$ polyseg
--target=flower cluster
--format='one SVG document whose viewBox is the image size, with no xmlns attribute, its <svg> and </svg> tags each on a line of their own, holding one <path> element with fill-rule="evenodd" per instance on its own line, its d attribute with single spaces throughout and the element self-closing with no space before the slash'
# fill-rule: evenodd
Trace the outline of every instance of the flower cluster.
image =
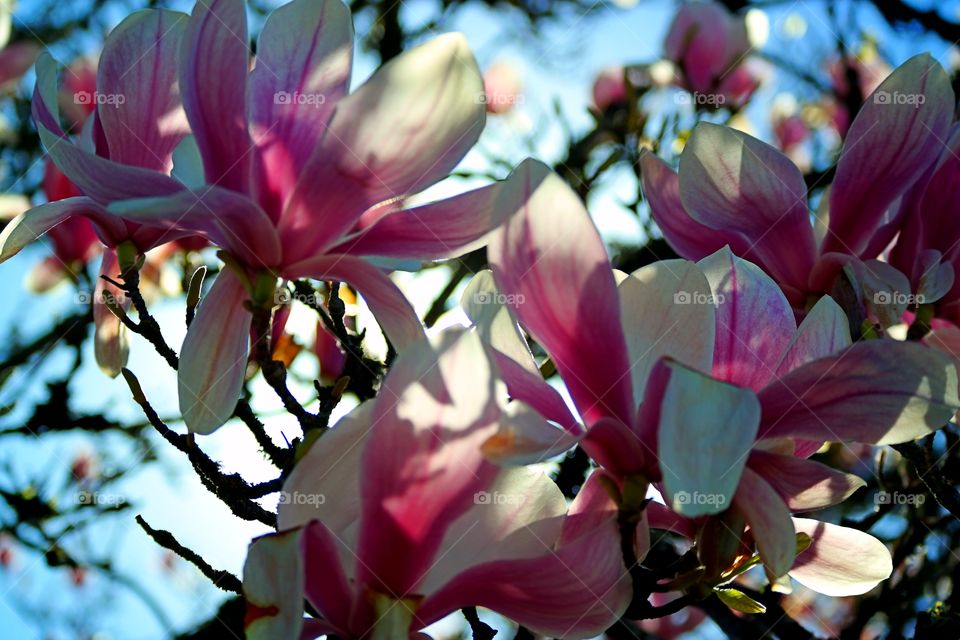
<svg viewBox="0 0 960 640">
<path fill-rule="evenodd" d="M 101 288 L 116 294 L 98 305 L 97 356 L 106 372 L 116 376 L 126 364 L 120 278 L 143 268 L 145 253 L 174 241 L 215 245 L 223 265 L 189 325 L 178 360 L 178 404 L 191 437 L 215 432 L 233 416 L 242 392 L 253 342 L 280 343 L 290 301 L 277 292 L 299 279 L 348 283 L 365 302 L 397 354 L 374 396 L 300 443 L 283 483 L 276 532 L 252 541 L 242 577 L 248 638 L 407 638 L 458 609 L 484 606 L 540 634 L 565 638 L 594 637 L 623 618 L 643 618 L 668 590 L 694 602 L 714 595 L 741 612 L 759 605 L 735 587 L 737 578 L 756 566 L 772 585 L 789 577 L 824 595 L 862 594 L 891 575 L 891 555 L 882 542 L 859 530 L 797 516 L 841 503 L 865 483 L 858 477 L 811 459 L 824 443 L 899 444 L 933 433 L 959 410 L 957 364 L 941 352 L 960 342 L 957 200 L 960 168 L 954 94 L 944 70 L 928 55 L 913 57 L 880 84 L 850 125 L 832 184 L 813 220 L 801 171 L 781 152 L 745 133 L 702 122 L 686 142 L 676 171 L 650 151 L 639 162 L 652 216 L 680 259 L 657 261 L 629 274 L 615 270 L 584 203 L 566 181 L 538 160 L 526 159 L 504 180 L 443 200 L 410 206 L 408 200 L 447 177 L 473 146 L 498 100 L 483 99 L 485 82 L 463 36 L 445 34 L 400 54 L 350 92 L 354 32 L 349 11 L 340 0 L 293 0 L 268 17 L 251 60 L 243 0 L 204 0 L 189 15 L 157 8 L 132 14 L 107 39 L 82 117 L 64 125 L 56 62 L 41 54 L 32 111 L 49 156 L 47 202 L 20 214 L 0 234 L 0 260 L 47 233 L 62 264 L 87 263 L 103 244 Z M 688 89 L 743 100 L 755 87 L 741 63 L 749 51 L 745 26 L 714 4 L 697 3 L 680 11 L 665 47 Z M 428 331 L 384 267 L 452 258 L 485 246 L 489 269 L 477 272 L 462 295 L 465 325 Z M 691 569 L 666 583 L 643 573 L 653 530 L 670 531 L 691 541 Z M 578 447 L 589 455 L 592 469 L 570 504 L 539 464 Z M 344 337 L 327 332 L 315 349 L 335 382 L 344 368 Z M 608 109 L 632 95 L 618 86 L 598 92 L 597 108 Z M 487 77 L 488 92 L 517 97 L 518 83 L 496 78 Z M 273 319 L 272 333 L 258 334 L 257 318 Z M 911 324 L 906 341 L 894 338 L 902 324 Z"/>
</svg>

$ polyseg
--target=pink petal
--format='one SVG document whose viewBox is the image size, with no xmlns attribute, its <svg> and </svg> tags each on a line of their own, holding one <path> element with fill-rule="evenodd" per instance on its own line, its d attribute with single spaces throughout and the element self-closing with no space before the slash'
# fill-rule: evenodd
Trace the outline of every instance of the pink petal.
<svg viewBox="0 0 960 640">
<path fill-rule="evenodd" d="M 260 173 L 257 197 L 274 219 L 278 219 L 309 157 L 319 144 L 336 104 L 347 93 L 352 62 L 353 30 L 350 11 L 341 1 L 298 0 L 278 7 L 269 15 L 258 39 L 256 65 L 250 77 L 251 119 L 252 134 L 257 146 L 257 169 Z"/>
<path fill-rule="evenodd" d="M 101 234 L 105 239 L 120 242 L 127 236 L 127 229 L 122 220 L 111 216 L 97 203 L 87 197 L 74 197 L 40 205 L 20 214 L 6 225 L 0 233 L 0 262 L 7 260 L 55 226 L 74 216 L 86 216 L 97 224 Z"/>
<path fill-rule="evenodd" d="M 669 363 L 670 377 L 661 403 L 658 440 L 658 454 L 665 498 L 675 511 L 687 517 L 693 517 L 718 513 L 728 508 L 735 493 L 756 434 L 760 416 L 760 406 L 754 393 L 748 389 L 738 388 L 711 378 L 676 363 Z"/>
<path fill-rule="evenodd" d="M 667 57 L 681 64 L 691 90 L 706 92 L 711 91 L 722 74 L 730 70 L 749 47 L 749 43 L 739 36 L 736 20 L 722 5 L 711 2 L 688 3 L 681 6 L 669 28 L 664 46 Z"/>
<path fill-rule="evenodd" d="M 957 371 L 947 357 L 921 345 L 884 339 L 856 343 L 851 347 L 832 356 L 816 360 L 777 379 L 759 393 L 762 410 L 760 438 L 789 437 L 820 441 L 861 442 L 875 444 L 889 444 L 907 441 L 927 434 L 943 426 L 960 405 L 957 395 Z"/>
<path fill-rule="evenodd" d="M 576 418 L 571 412 L 560 393 L 544 380 L 538 372 L 534 373 L 522 367 L 513 360 L 502 353 L 494 351 L 492 355 L 496 363 L 500 375 L 507 387 L 508 392 L 511 398 L 522 402 L 536 409 L 543 417 L 556 423 L 572 432 L 576 432 L 581 428 Z"/>
<path fill-rule="evenodd" d="M 497 206 L 514 213 L 508 222 L 491 236 L 488 255 L 499 289 L 506 294 L 508 306 L 520 322 L 551 356 L 581 414 L 589 424 L 605 416 L 616 417 L 626 424 L 632 422 L 633 406 L 630 374 L 626 345 L 620 325 L 620 312 L 615 283 L 605 248 L 588 214 L 574 192 L 555 174 L 539 162 L 527 160 L 516 171 L 520 178 L 508 181 Z"/>
<path fill-rule="evenodd" d="M 577 445 L 585 433 L 578 427 L 574 429 L 564 429 L 549 422 L 535 408 L 515 400 L 508 404 L 500 422 L 498 431 L 483 444 L 482 452 L 490 461 L 503 465 L 526 465 L 544 461 L 561 454 Z"/>
<path fill-rule="evenodd" d="M 349 614 L 356 596 L 348 579 L 342 559 L 346 554 L 344 550 L 344 541 L 336 536 L 321 521 L 314 521 L 307 525 L 303 532 L 302 548 L 305 577 L 304 588 L 307 600 L 322 614 L 324 623 L 330 628 L 339 630 L 338 635 L 346 635 L 350 622 Z"/>
<path fill-rule="evenodd" d="M 657 502 L 649 502 L 644 511 L 647 517 L 650 528 L 674 532 L 691 540 L 695 538 L 697 531 L 697 525 L 695 520 L 681 516 L 671 509 Z"/>
<path fill-rule="evenodd" d="M 295 640 L 299 638 L 303 623 L 304 574 L 301 557 L 303 532 L 299 529 L 278 534 L 272 534 L 255 539 L 249 548 L 243 571 L 243 590 L 246 603 L 245 628 L 245 637 L 251 640 Z"/>
<path fill-rule="evenodd" d="M 203 160 L 207 182 L 245 193 L 249 184 L 252 155 L 252 144 L 248 129 L 247 112 L 247 86 L 250 55 L 244 0 L 205 0 L 196 4 L 188 22 L 180 50 L 180 85 L 184 107 Z"/>
<path fill-rule="evenodd" d="M 591 425 L 582 442 L 583 450 L 608 473 L 617 478 L 624 478 L 639 474 L 651 479 L 659 479 L 659 470 L 657 466 L 656 440 L 639 434 L 616 419 L 604 417 L 598 420 Z"/>
<path fill-rule="evenodd" d="M 700 260 L 729 244 L 737 255 L 747 255 L 751 246 L 741 235 L 722 229 L 714 229 L 698 222 L 689 215 L 683 205 L 680 198 L 678 175 L 662 160 L 650 152 L 643 152 L 640 161 L 642 176 L 643 193 L 649 204 L 651 214 L 669 245 L 682 257 L 693 260 Z"/>
<path fill-rule="evenodd" d="M 188 230 L 200 233 L 252 268 L 259 269 L 274 267 L 280 263 L 282 251 L 275 228 L 266 213 L 254 202 L 246 196 L 217 186 L 208 185 L 196 190 L 184 190 L 166 197 L 136 199 L 113 203 L 108 207 L 108 211 L 119 216 L 141 223 Z"/>
<path fill-rule="evenodd" d="M 414 591 L 429 569 L 449 527 L 474 504 L 476 492 L 485 491 L 499 469 L 485 460 L 480 447 L 496 431 L 499 412 L 496 404 L 494 369 L 478 336 L 473 332 L 449 330 L 436 336 L 432 342 L 420 341 L 401 353 L 388 375 L 374 405 L 370 438 L 378 444 L 364 449 L 361 473 L 362 508 L 357 567 L 359 583 L 380 593 L 401 596 Z"/>
<path fill-rule="evenodd" d="M 777 454 L 755 449 L 750 455 L 748 466 L 774 488 L 792 512 L 807 511 L 833 506 L 843 501 L 866 483 L 857 476 L 837 471 L 823 464 L 794 456 Z"/>
<path fill-rule="evenodd" d="M 804 532 L 812 538 L 812 544 L 798 556 L 789 575 L 815 592 L 834 597 L 853 596 L 865 593 L 890 576 L 893 568 L 890 553 L 884 544 L 869 534 L 853 529 L 808 519 L 793 518 L 793 522 L 797 532 Z"/>
<path fill-rule="evenodd" d="M 380 202 L 422 190 L 447 176 L 475 143 L 485 123 L 481 75 L 462 34 L 445 34 L 402 54 L 387 63 L 354 93 L 340 101 L 326 134 L 311 156 L 283 215 L 283 237 L 297 247 L 295 258 L 299 260 L 334 245 L 366 209 Z M 304 230 L 310 230 L 309 242 L 303 237 Z"/>
<path fill-rule="evenodd" d="M 755 265 L 734 256 L 727 247 L 698 263 L 711 286 L 716 313 L 716 333 L 712 375 L 722 380 L 759 390 L 771 379 L 782 356 L 794 337 L 796 326 L 793 311 L 777 284 Z"/>
<path fill-rule="evenodd" d="M 618 285 L 622 323 L 632 364 L 633 397 L 637 406 L 642 399 L 649 372 L 661 357 L 668 356 L 702 372 L 710 372 L 714 356 L 714 340 L 716 328 L 715 309 L 712 301 L 710 284 L 695 263 L 683 260 L 667 260 L 653 263 L 634 272 Z"/>
<path fill-rule="evenodd" d="M 559 488 L 543 471 L 526 467 L 503 469 L 491 484 L 476 496 L 472 507 L 451 524 L 445 535 L 435 563 L 419 588 L 419 592 L 427 597 L 460 574 L 485 563 L 539 557 L 556 544 L 560 537 L 567 510 L 566 500 Z"/>
<path fill-rule="evenodd" d="M 173 150 L 190 131 L 182 106 L 178 88 L 177 67 L 178 51 L 188 18 L 184 13 L 162 10 L 135 12 L 122 22 L 108 37 L 100 59 L 96 86 L 99 98 L 104 101 L 97 106 L 102 131 L 108 145 L 110 159 L 123 164 L 150 169 L 166 174 L 171 171 Z"/>
<path fill-rule="evenodd" d="M 392 211 L 385 213 L 371 226 L 347 237 L 329 251 L 363 255 L 429 261 L 455 257 L 467 253 L 484 245 L 488 234 L 503 222 L 505 212 L 499 210 L 494 206 L 502 183 L 496 183 L 446 199 L 408 209 L 402 209 L 403 200 L 396 202 Z"/>
<path fill-rule="evenodd" d="M 919 304 L 928 304 L 938 301 L 952 291 L 957 281 L 954 266 L 949 262 L 944 260 L 943 255 L 937 250 L 927 250 L 922 252 L 919 258 L 920 277 L 916 287 L 916 299 Z"/>
<path fill-rule="evenodd" d="M 278 510 L 278 526 L 280 530 L 302 527 L 313 520 L 319 520 L 350 549 L 356 548 L 356 525 L 360 516 L 360 490 L 361 458 L 373 425 L 372 421 L 373 401 L 366 401 L 339 420 L 319 439 L 310 446 L 284 483 Z"/>
<path fill-rule="evenodd" d="M 748 466 L 744 471 L 733 500 L 733 506 L 742 513 L 750 528 L 768 576 L 771 580 L 786 575 L 794 561 L 796 553 L 796 538 L 793 523 L 787 506 L 772 487 Z"/>
<path fill-rule="evenodd" d="M 95 331 L 94 336 L 94 352 L 97 363 L 102 371 L 110 377 L 116 377 L 126 365 L 129 357 L 129 343 L 125 327 L 117 316 L 105 304 L 106 295 L 110 295 L 122 309 L 129 308 L 131 302 L 121 290 L 100 277 L 97 281 L 94 293 L 93 310 Z M 119 276 L 119 267 L 116 252 L 110 249 L 104 251 L 100 271 L 100 276 L 107 276 L 116 280 Z"/>
<path fill-rule="evenodd" d="M 803 320 L 776 368 L 777 375 L 782 375 L 800 366 L 816 359 L 829 356 L 851 345 L 849 321 L 843 311 L 830 296 L 822 296 Z"/>
<path fill-rule="evenodd" d="M 830 222 L 828 235 L 824 239 L 821 252 L 836 251 L 858 255 L 865 247 L 890 206 L 925 172 L 937 156 L 947 137 L 954 106 L 954 98 L 949 78 L 941 66 L 928 54 L 920 54 L 910 59 L 894 71 L 865 102 L 847 133 L 830 194 Z"/>
<path fill-rule="evenodd" d="M 460 299 L 460 306 L 467 318 L 473 323 L 484 342 L 488 344 L 527 372 L 533 374 L 542 382 L 539 370 L 531 351 L 516 321 L 506 306 L 506 298 L 496 287 L 492 272 L 486 269 L 476 273 L 470 281 Z"/>
<path fill-rule="evenodd" d="M 383 271 L 362 259 L 346 255 L 324 255 L 291 265 L 283 270 L 283 275 L 288 278 L 311 277 L 317 279 L 343 281 L 356 288 L 367 304 L 387 337 L 398 351 L 423 339 L 424 333 L 423 327 L 412 306 L 400 290 Z"/>
<path fill-rule="evenodd" d="M 180 409 L 186 425 L 191 432 L 206 435 L 216 430 L 230 418 L 240 397 L 248 357 L 251 314 L 242 304 L 249 296 L 239 279 L 228 267 L 221 271 L 208 294 L 203 298 L 182 346 L 178 376 L 178 386 Z"/>
<path fill-rule="evenodd" d="M 729 128 L 701 122 L 695 129 L 681 156 L 679 175 L 681 199 L 691 218 L 708 227 L 742 234 L 749 242 L 751 254 L 782 284 L 797 291 L 803 291 L 815 257 L 815 243 L 806 200 L 806 186 L 799 170 L 788 158 L 774 148 L 754 138 Z"/>
<path fill-rule="evenodd" d="M 155 171 L 121 164 L 95 154 L 72 143 L 62 129 L 59 120 L 57 75 L 56 63 L 49 54 L 43 53 L 37 61 L 37 78 L 33 101 L 33 115 L 40 137 L 50 156 L 62 172 L 86 195 L 101 203 L 108 203 L 115 200 L 171 194 L 182 189 L 182 185 L 170 177 Z"/>
<path fill-rule="evenodd" d="M 870 260 L 862 261 L 854 258 L 845 266 L 845 272 L 852 283 L 855 290 L 859 292 L 862 303 L 869 312 L 872 319 L 876 319 L 885 329 L 900 323 L 911 299 L 911 285 L 908 277 L 892 266 L 879 260 Z"/>
<path fill-rule="evenodd" d="M 632 588 L 619 551 L 619 535 L 616 524 L 616 508 L 598 481 L 588 479 L 571 508 L 557 547 L 552 549 L 545 545 L 541 556 L 533 559 L 493 561 L 460 574 L 439 591 L 426 598 L 416 612 L 420 625 L 426 625 L 464 606 L 477 605 L 489 608 L 542 635 L 567 638 L 587 638 L 597 636 L 616 621 L 625 610 L 632 595 Z"/>
</svg>

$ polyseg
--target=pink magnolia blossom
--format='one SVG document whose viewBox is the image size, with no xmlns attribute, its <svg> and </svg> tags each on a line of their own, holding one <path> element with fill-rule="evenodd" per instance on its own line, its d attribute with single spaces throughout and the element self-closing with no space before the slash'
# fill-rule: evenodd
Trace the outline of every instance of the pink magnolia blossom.
<svg viewBox="0 0 960 640">
<path fill-rule="evenodd" d="M 684 3 L 678 11 L 669 29 L 664 45 L 666 57 L 677 65 L 681 73 L 680 84 L 692 93 L 719 95 L 736 104 L 743 104 L 757 86 L 757 81 L 745 61 L 751 49 L 744 20 L 731 14 L 723 5 L 711 1 Z"/>
<path fill-rule="evenodd" d="M 507 114 L 523 99 L 521 78 L 514 64 L 504 61 L 499 61 L 490 66 L 483 75 L 485 102 L 487 113 L 497 115 Z"/>
<path fill-rule="evenodd" d="M 91 222 L 82 216 L 73 216 L 48 230 L 46 234 L 52 245 L 54 256 L 43 261 L 31 274 L 30 283 L 35 290 L 42 291 L 59 282 L 100 253 L 100 244 Z M 86 58 L 80 58 L 67 68 L 59 98 L 61 108 L 69 121 L 71 129 L 79 130 L 87 119 L 96 109 L 96 103 L 92 98 L 96 93 L 96 62 Z M 47 158 L 44 167 L 43 191 L 48 202 L 83 196 L 82 192 L 65 176 L 51 159 Z"/>
<path fill-rule="evenodd" d="M 893 239 L 904 220 L 898 201 L 935 161 L 948 130 L 954 107 L 954 95 L 945 71 L 926 53 L 908 60 L 884 81 L 858 114 L 846 139 L 821 217 L 828 217 L 816 231 L 811 224 L 806 185 L 798 168 L 778 150 L 745 134 L 713 124 L 701 123 L 694 131 L 681 156 L 679 174 L 649 153 L 642 158 L 643 187 L 654 217 L 669 244 L 683 257 L 698 260 L 728 244 L 735 253 L 760 265 L 777 280 L 795 308 L 805 309 L 818 294 L 829 293 L 845 264 L 858 271 L 864 289 L 904 291 L 903 277 L 886 265 L 874 260 Z"/>
<path fill-rule="evenodd" d="M 851 345 L 846 316 L 828 296 L 821 299 L 799 326 L 783 292 L 762 270 L 724 248 L 696 263 L 681 260 L 658 262 L 616 281 L 600 238 L 574 192 L 544 166 L 528 160 L 501 196 L 502 206 L 517 213 L 491 239 L 488 251 L 498 294 L 508 309 L 488 308 L 472 315 L 497 352 L 495 356 L 512 397 L 535 409 L 559 428 L 532 421 L 508 425 L 486 445 L 489 454 L 505 460 L 523 461 L 553 455 L 581 440 L 586 451 L 613 476 L 659 482 L 672 509 L 691 517 L 716 514 L 733 505 L 759 535 L 760 553 L 773 575 L 783 575 L 791 566 L 795 546 L 788 509 L 837 503 L 857 487 L 856 480 L 804 459 L 824 441 L 895 443 L 925 435 L 942 426 L 960 403 L 956 392 L 957 369 L 942 356 L 917 344 L 883 340 Z M 507 309 L 549 354 L 587 428 L 582 427 L 533 367 L 525 345 L 519 346 Z M 707 502 L 690 501 L 689 496 L 709 494 L 717 499 Z"/>
<path fill-rule="evenodd" d="M 54 200 L 25 212 L 8 224 L 0 235 L 0 261 L 8 259 L 38 237 L 76 216 L 90 220 L 101 242 L 105 245 L 100 274 L 116 278 L 121 270 L 116 249 L 127 246 L 126 254 L 140 253 L 187 234 L 124 221 L 106 212 L 105 204 L 117 199 L 176 192 L 182 187 L 171 175 L 174 150 L 187 133 L 187 124 L 180 102 L 175 71 L 177 52 L 186 16 L 176 12 L 158 10 L 135 13 L 123 21 L 107 38 L 99 64 L 94 113 L 85 122 L 78 141 L 72 140 L 61 127 L 55 61 L 46 53 L 39 58 L 33 109 L 40 137 L 57 167 L 83 195 Z M 99 278 L 94 300 L 95 350 L 101 369 L 115 377 L 126 362 L 127 348 L 121 323 L 103 302 L 107 290 L 118 302 L 126 303 L 125 297 L 112 285 Z"/>
<path fill-rule="evenodd" d="M 362 404 L 313 445 L 285 483 L 279 513 L 279 533 L 253 542 L 244 571 L 248 638 L 276 640 L 311 638 L 327 633 L 346 639 L 373 637 L 403 638 L 465 606 L 485 606 L 545 635 L 572 638 L 594 637 L 616 621 L 625 609 L 633 592 L 620 553 L 615 506 L 595 475 L 587 480 L 569 510 L 557 486 L 540 472 L 529 468 L 501 468 L 485 460 L 482 446 L 504 422 L 525 418 L 504 408 L 496 370 L 475 332 L 458 329 L 438 334 L 433 341 L 415 344 L 399 356 L 376 399 Z M 303 620 L 304 596 L 321 617 Z"/>
<path fill-rule="evenodd" d="M 613 106 L 625 103 L 627 99 L 626 70 L 621 66 L 615 66 L 604 69 L 597 74 L 592 87 L 593 103 L 601 112 Z"/>
<path fill-rule="evenodd" d="M 388 62 L 357 90 L 348 94 L 353 41 L 350 12 L 340 0 L 296 0 L 271 13 L 261 33 L 254 68 L 250 69 L 244 1 L 219 0 L 198 3 L 186 24 L 180 54 L 179 84 L 203 169 L 204 184 L 163 197 L 143 198 L 111 205 L 111 212 L 139 221 L 173 225 L 205 234 L 231 257 L 233 268 L 222 273 L 200 309 L 183 345 L 179 381 L 181 411 L 191 432 L 210 433 L 231 416 L 242 386 L 251 318 L 243 304 L 270 305 L 276 277 L 329 279 L 348 282 L 360 292 L 394 345 L 400 349 L 421 338 L 423 330 L 411 307 L 386 274 L 362 257 L 432 261 L 452 257 L 482 245 L 484 236 L 499 223 L 492 202 L 501 185 L 495 184 L 449 199 L 409 208 L 404 200 L 446 177 L 477 140 L 485 121 L 481 75 L 462 35 L 445 34 Z"/>
</svg>

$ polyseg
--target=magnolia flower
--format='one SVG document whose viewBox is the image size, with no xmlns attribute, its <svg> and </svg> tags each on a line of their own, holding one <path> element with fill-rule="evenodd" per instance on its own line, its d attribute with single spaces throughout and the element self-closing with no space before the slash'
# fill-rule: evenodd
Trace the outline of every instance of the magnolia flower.
<svg viewBox="0 0 960 640">
<path fill-rule="evenodd" d="M 898 201 L 935 161 L 953 115 L 954 99 L 949 79 L 941 66 L 926 53 L 910 59 L 881 84 L 856 117 L 845 142 L 821 217 L 828 217 L 816 231 L 810 224 L 806 185 L 798 168 L 776 149 L 743 133 L 709 123 L 698 124 L 681 155 L 679 175 L 650 153 L 641 160 L 644 191 L 654 217 L 669 244 L 684 258 L 699 260 L 728 244 L 736 254 L 760 265 L 777 280 L 795 308 L 805 309 L 811 296 L 830 292 L 843 265 L 854 265 L 864 290 L 906 292 L 903 276 L 884 263 L 872 260 L 892 241 L 903 221 L 904 210 L 895 208 Z M 906 303 L 888 312 L 894 318 L 904 311 Z"/>
<path fill-rule="evenodd" d="M 487 113 L 497 115 L 505 114 L 513 110 L 515 106 L 523 100 L 521 78 L 514 64 L 504 61 L 499 61 L 490 66 L 483 75 L 485 102 Z"/>
<path fill-rule="evenodd" d="M 46 53 L 38 61 L 33 110 L 40 137 L 55 165 L 83 195 L 53 200 L 23 213 L 6 226 L 0 236 L 0 261 L 7 260 L 41 235 L 76 216 L 88 219 L 105 246 L 100 274 L 116 278 L 124 265 L 119 264 L 117 249 L 123 247 L 131 262 L 134 255 L 186 234 L 123 221 L 107 212 L 104 205 L 116 199 L 177 192 L 181 184 L 169 175 L 173 162 L 174 150 L 188 131 L 177 88 L 175 66 L 185 15 L 176 12 L 158 10 L 133 13 L 108 36 L 99 63 L 96 92 L 88 96 L 97 108 L 87 120 L 76 144 L 61 127 L 55 61 Z M 94 298 L 95 350 L 102 370 L 115 377 L 127 360 L 127 348 L 122 325 L 104 302 L 107 292 L 121 304 L 127 301 L 120 291 L 100 278 Z M 70 234 L 79 223 L 69 222 L 66 229 L 54 232 L 54 237 Z"/>
<path fill-rule="evenodd" d="M 694 2 L 682 4 L 669 29 L 664 45 L 666 57 L 677 65 L 682 74 L 681 85 L 692 93 L 706 94 L 727 97 L 737 104 L 743 104 L 756 87 L 757 83 L 748 67 L 744 62 L 751 48 L 744 20 L 731 14 L 723 5 L 712 2 Z"/>
<path fill-rule="evenodd" d="M 407 209 L 404 199 L 445 178 L 477 140 L 485 123 L 481 75 L 462 35 L 446 34 L 393 59 L 348 96 L 353 35 L 349 11 L 340 0 L 296 0 L 271 13 L 260 35 L 254 69 L 250 71 L 244 1 L 199 2 L 185 26 L 180 55 L 179 84 L 195 140 L 196 163 L 202 164 L 203 183 L 167 196 L 113 204 L 110 211 L 133 220 L 174 225 L 205 234 L 228 254 L 231 268 L 221 273 L 191 326 L 184 343 L 179 374 L 180 407 L 190 431 L 207 434 L 222 425 L 232 413 L 242 387 L 251 315 L 243 306 L 248 300 L 257 307 L 272 305 L 277 277 L 347 281 L 359 291 L 398 350 L 423 337 L 423 330 L 409 303 L 385 274 L 361 256 L 410 260 L 433 260 L 452 257 L 482 245 L 484 235 L 499 223 L 492 205 L 498 183 L 446 200 Z"/>
<path fill-rule="evenodd" d="M 507 309 L 489 307 L 470 313 L 497 351 L 495 358 L 512 397 L 531 407 L 560 428 L 531 421 L 507 425 L 485 446 L 489 455 L 508 461 L 537 459 L 558 453 L 582 440 L 583 448 L 615 478 L 659 482 L 670 505 L 685 516 L 716 514 L 734 505 L 758 534 L 761 555 L 774 575 L 784 575 L 793 559 L 794 541 L 787 502 L 836 503 L 856 488 L 856 482 L 805 459 L 823 440 L 894 444 L 922 436 L 944 425 L 958 405 L 956 368 L 941 355 L 914 343 L 871 341 L 851 345 L 845 315 L 828 296 L 819 301 L 798 328 L 783 292 L 757 267 L 723 248 L 696 264 L 683 260 L 654 263 L 616 282 L 600 238 L 575 193 L 544 166 L 529 160 L 516 170 L 523 178 L 511 182 L 501 195 L 501 206 L 516 213 L 491 239 L 488 251 L 497 290 L 483 294 L 488 305 L 501 300 Z M 586 429 L 566 409 L 555 391 L 541 379 L 506 309 L 548 353 L 567 388 Z M 710 501 L 689 499 L 710 494 Z"/>
<path fill-rule="evenodd" d="M 593 103 L 600 112 L 604 111 L 612 106 L 623 104 L 627 101 L 628 97 L 625 68 L 621 66 L 615 66 L 604 69 L 597 74 L 592 87 Z"/>
<path fill-rule="evenodd" d="M 244 571 L 248 639 L 286 640 L 332 634 L 345 639 L 376 637 L 403 638 L 467 605 L 488 607 L 544 636 L 577 638 L 594 637 L 620 618 L 633 593 L 620 553 L 615 506 L 595 476 L 586 481 L 569 510 L 557 486 L 540 472 L 527 468 L 502 469 L 485 460 L 481 447 L 503 421 L 516 419 L 502 408 L 496 370 L 475 332 L 461 330 L 442 332 L 431 342 L 417 343 L 400 355 L 377 398 L 358 407 L 311 447 L 284 485 L 278 517 L 280 532 L 253 542 Z M 321 617 L 303 620 L 304 596 Z"/>
</svg>

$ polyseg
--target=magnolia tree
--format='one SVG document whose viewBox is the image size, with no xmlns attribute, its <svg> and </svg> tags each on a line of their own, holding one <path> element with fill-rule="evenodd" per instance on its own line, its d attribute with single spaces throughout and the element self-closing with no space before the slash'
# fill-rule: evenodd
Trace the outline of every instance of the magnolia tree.
<svg viewBox="0 0 960 640">
<path fill-rule="evenodd" d="M 49 327 L 8 341 L 0 385 L 18 372 L 48 393 L 9 405 L 2 435 L 42 438 L 80 430 L 99 443 L 96 454 L 74 459 L 62 491 L 79 498 L 59 505 L 49 484 L 8 485 L 0 565 L 19 552 L 69 571 L 78 590 L 92 571 L 136 592 L 163 622 L 163 607 L 109 556 L 92 558 L 74 541 L 76 532 L 116 517 L 232 595 L 214 618 L 187 637 L 260 639 L 445 637 L 460 624 L 473 638 L 712 637 L 957 637 L 960 496 L 955 489 L 960 338 L 960 132 L 947 54 L 907 50 L 886 60 L 879 42 L 841 25 L 832 2 L 814 12 L 836 41 L 808 69 L 763 40 L 773 17 L 782 35 L 800 30 L 802 16 L 728 3 L 693 2 L 674 7 L 657 57 L 596 70 L 588 122 L 550 152 L 537 145 L 547 134 L 527 116 L 523 73 L 504 59 L 480 67 L 466 36 L 442 28 L 465 2 L 444 2 L 428 27 L 409 27 L 392 3 L 297 0 L 275 7 L 249 6 L 242 0 L 199 0 L 194 6 L 135 10 L 113 27 L 96 56 L 61 59 L 69 33 L 94 30 L 101 4 L 62 27 L 12 20 L 10 3 L 0 3 L 0 74 L 14 118 L 3 157 L 9 174 L 0 260 L 30 261 L 27 285 L 37 294 L 72 289 L 79 305 L 65 317 L 42 305 L 17 313 L 19 328 Z M 217 566 L 178 535 L 176 518 L 157 529 L 110 488 L 170 451 L 240 521 L 261 527 L 232 571 Z M 131 421 L 75 405 L 81 366 L 92 358 L 107 379 L 122 379 L 140 417 Z M 593 207 L 604 182 L 630 194 L 642 241 L 604 243 L 604 206 Z M 533 24 L 598 19 L 581 3 L 488 2 Z M 872 20 L 918 24 L 951 42 L 960 25 L 893 1 L 877 4 Z M 205 453 L 205 441 L 244 433 L 269 478 Z M 140 347 L 175 373 L 176 410 L 162 416 L 152 370 L 132 356 Z M 38 366 L 64 347 L 73 354 L 66 374 L 47 374 Z M 182 344 L 167 337 L 176 331 L 157 310 L 173 305 L 187 324 Z M 355 43 L 376 70 L 366 78 L 354 71 Z M 124 465 L 114 435 L 133 445 L 138 463 Z M 512 144 L 493 152 L 483 137 L 496 128 Z M 803 85 L 770 97 L 779 77 Z M 230 530 L 230 520 L 209 523 L 212 536 Z M 50 251 L 23 250 L 42 237 Z M 563 121 L 569 110 L 541 115 Z"/>
</svg>

